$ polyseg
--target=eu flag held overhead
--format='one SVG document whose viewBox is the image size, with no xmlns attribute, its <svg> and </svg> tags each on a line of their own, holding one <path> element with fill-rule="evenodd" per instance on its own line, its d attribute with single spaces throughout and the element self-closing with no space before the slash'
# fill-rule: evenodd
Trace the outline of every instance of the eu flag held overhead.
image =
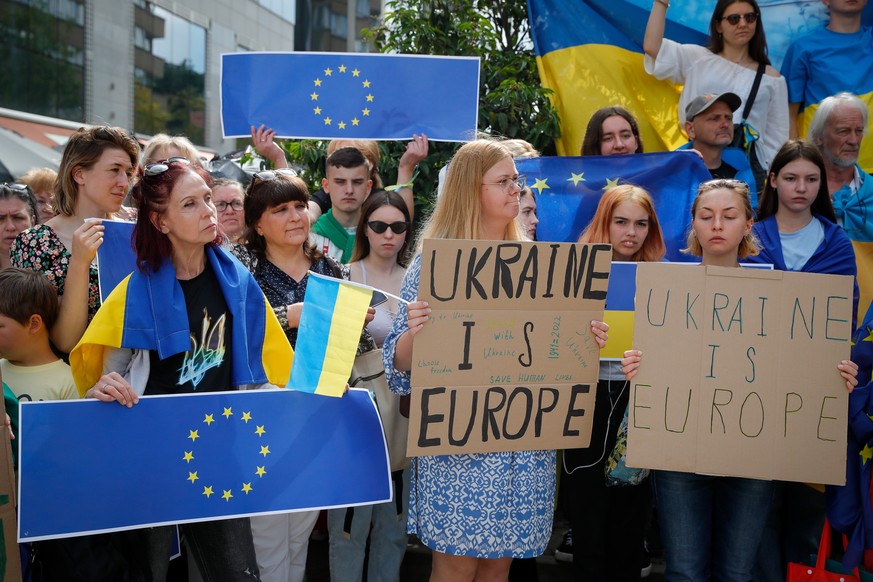
<svg viewBox="0 0 873 582">
<path fill-rule="evenodd" d="M 357 505 L 391 500 L 390 472 L 385 441 L 374 402 L 366 390 L 351 389 L 343 398 L 329 398 L 288 390 L 263 390 L 220 392 L 175 396 L 142 397 L 133 408 L 91 400 L 27 403 L 21 409 L 20 454 L 19 540 L 36 540 L 157 525 L 219 519 L 227 517 Z"/>
<path fill-rule="evenodd" d="M 468 141 L 474 138 L 478 114 L 479 58 L 408 55 L 294 52 L 290 53 L 235 53 L 222 55 L 221 101 L 224 138 L 250 136 L 250 126 L 264 125 L 273 129 L 281 137 L 321 139 L 408 139 L 414 134 L 426 134 L 429 139 L 439 141 Z"/>
</svg>

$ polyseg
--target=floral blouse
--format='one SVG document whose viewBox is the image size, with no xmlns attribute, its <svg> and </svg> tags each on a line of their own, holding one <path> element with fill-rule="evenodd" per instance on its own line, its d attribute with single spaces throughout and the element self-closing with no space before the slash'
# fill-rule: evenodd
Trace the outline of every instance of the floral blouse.
<svg viewBox="0 0 873 582">
<path fill-rule="evenodd" d="M 60 298 L 64 295 L 65 282 L 71 255 L 52 228 L 46 225 L 38 225 L 19 234 L 10 247 L 10 258 L 13 266 L 45 274 L 49 280 L 55 287 Z M 89 283 L 88 322 L 92 319 L 100 306 L 100 301 L 98 277 L 98 267 L 93 263 L 89 269 Z"/>
<path fill-rule="evenodd" d="M 273 309 L 292 346 L 295 347 L 297 335 L 297 328 L 290 328 L 287 317 L 287 306 L 296 303 L 303 302 L 309 277 L 307 272 L 298 282 L 284 272 L 267 259 L 259 261 L 243 245 L 233 245 L 230 250 L 252 273 Z M 325 257 L 323 257 L 312 264 L 310 271 L 327 276 L 348 279 L 348 267 Z"/>
</svg>

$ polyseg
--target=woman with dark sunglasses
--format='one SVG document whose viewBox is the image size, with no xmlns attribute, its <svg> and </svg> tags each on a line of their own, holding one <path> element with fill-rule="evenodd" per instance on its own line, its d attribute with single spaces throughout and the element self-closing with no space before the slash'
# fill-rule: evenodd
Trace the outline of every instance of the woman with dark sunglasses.
<svg viewBox="0 0 873 582">
<path fill-rule="evenodd" d="M 328 510 L 331 579 L 335 582 L 354 582 L 362 579 L 369 537 L 369 552 L 366 580 L 399 581 L 400 568 L 407 547 L 406 520 L 408 504 L 409 464 L 405 446 L 408 421 L 400 412 L 401 397 L 392 394 L 383 381 L 381 385 L 365 382 L 364 386 L 374 391 L 388 444 L 394 490 L 393 501 L 375 505 Z M 353 252 L 349 266 L 351 280 L 399 297 L 406 270 L 407 251 L 412 234 L 409 210 L 402 196 L 395 192 L 381 190 L 371 194 L 363 204 L 357 228 Z M 396 299 L 386 294 L 387 300 L 375 307 L 375 317 L 366 327 L 380 350 L 392 326 L 400 304 Z"/>
<path fill-rule="evenodd" d="M 51 339 L 62 352 L 71 352 L 100 306 L 96 253 L 103 240 L 102 219 L 114 217 L 122 208 L 122 203 L 127 194 L 140 151 L 139 143 L 124 130 L 118 127 L 96 126 L 89 128 L 82 128 L 71 136 L 63 153 L 54 192 L 57 215 L 45 223 L 25 231 L 12 243 L 10 254 L 13 266 L 44 273 L 58 290 L 60 309 L 57 320 L 51 331 Z"/>
<path fill-rule="evenodd" d="M 255 173 L 244 198 L 245 244 L 233 246 L 232 251 L 250 270 L 272 306 L 291 345 L 295 346 L 302 308 L 310 272 L 337 278 L 348 279 L 348 269 L 324 254 L 309 242 L 310 222 L 308 190 L 304 182 L 290 168 Z M 252 517 L 252 532 L 262 581 L 302 582 L 305 572 L 309 537 L 318 516 L 318 510 L 284 514 Z M 372 347 L 372 341 L 367 335 L 368 347 Z"/>
<path fill-rule="evenodd" d="M 756 0 L 718 0 L 710 21 L 710 36 L 708 48 L 693 44 L 680 44 L 663 37 L 670 0 L 654 0 L 647 25 L 643 46 L 646 55 L 644 61 L 646 71 L 659 79 L 667 79 L 684 87 L 679 99 L 679 125 L 684 128 L 686 105 L 699 95 L 732 92 L 742 97 L 744 104 L 749 98 L 760 64 L 766 67 L 746 121 L 761 137 L 753 143 L 761 185 L 766 172 L 776 153 L 789 136 L 788 94 L 785 80 L 770 63 L 760 9 Z M 734 113 L 734 124 L 742 122 L 744 106 Z"/>
</svg>

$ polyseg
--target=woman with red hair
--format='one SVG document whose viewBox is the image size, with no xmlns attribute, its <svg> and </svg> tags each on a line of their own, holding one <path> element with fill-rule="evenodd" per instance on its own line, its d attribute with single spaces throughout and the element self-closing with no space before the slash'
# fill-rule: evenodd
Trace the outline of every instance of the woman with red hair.
<svg viewBox="0 0 873 582">
<path fill-rule="evenodd" d="M 87 397 L 131 407 L 138 403 L 140 395 L 173 395 L 258 388 L 269 383 L 282 386 L 288 378 L 293 352 L 267 300 L 249 271 L 220 246 L 223 240 L 211 194 L 212 181 L 206 170 L 181 158 L 146 165 L 132 193 L 138 204 L 138 220 L 133 234 L 138 268 L 106 299 L 70 359 L 81 392 Z M 180 524 L 188 549 L 204 580 L 260 580 L 249 517 Z M 129 542 L 129 559 L 134 579 L 166 580 L 174 526 L 160 526 L 124 532 Z M 104 350 L 82 349 L 87 344 L 104 345 Z M 119 338 L 117 345 L 106 345 L 106 338 Z"/>
<path fill-rule="evenodd" d="M 615 447 L 621 423 L 627 409 L 629 397 L 628 385 L 617 361 L 601 360 L 590 446 L 585 449 L 569 449 L 564 451 L 563 461 L 565 474 L 563 482 L 573 534 L 573 565 L 577 579 L 596 581 L 638 581 L 643 560 L 646 519 L 652 502 L 650 480 L 646 477 L 634 485 L 607 486 L 605 475 L 607 462 Z M 609 190 L 602 196 L 592 220 L 580 236 L 579 243 L 611 243 L 613 248 L 613 261 L 662 261 L 666 248 L 652 199 L 647 190 L 631 185 L 620 185 Z"/>
</svg>

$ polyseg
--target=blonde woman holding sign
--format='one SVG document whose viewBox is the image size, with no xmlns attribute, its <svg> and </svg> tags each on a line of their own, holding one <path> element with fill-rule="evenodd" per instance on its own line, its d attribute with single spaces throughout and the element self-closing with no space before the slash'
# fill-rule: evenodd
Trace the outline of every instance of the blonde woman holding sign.
<svg viewBox="0 0 873 582">
<path fill-rule="evenodd" d="M 773 482 L 735 477 L 720 477 L 656 469 L 654 473 L 655 494 L 666 561 L 665 580 L 704 580 L 714 577 L 724 581 L 746 582 L 752 579 L 752 572 L 773 496 Z M 706 266 L 739 267 L 739 261 L 758 254 L 760 249 L 752 233 L 753 218 L 748 185 L 741 181 L 720 179 L 701 183 L 692 208 L 692 229 L 689 235 L 687 253 L 702 257 L 701 263 Z M 629 380 L 637 375 L 643 355 L 638 349 L 624 352 L 622 368 Z M 857 365 L 845 359 L 837 367 L 850 392 L 857 383 Z M 679 355 L 676 365 L 681 365 L 683 356 Z"/>
<path fill-rule="evenodd" d="M 413 458 L 409 505 L 408 532 L 417 534 L 424 544 L 434 550 L 430 581 L 459 582 L 477 580 L 507 580 L 511 559 L 535 557 L 543 552 L 551 534 L 555 483 L 555 451 L 524 451 L 495 453 L 459 454 Z M 519 176 L 509 151 L 498 142 L 480 139 L 462 146 L 452 160 L 447 172 L 444 190 L 423 230 L 421 238 L 520 241 L 526 239 L 515 219 L 519 208 L 519 194 L 524 184 L 524 176 Z M 407 394 L 411 391 L 410 376 L 414 336 L 427 324 L 431 310 L 425 301 L 415 301 L 420 277 L 421 259 L 420 253 L 413 261 L 404 280 L 401 296 L 412 303 L 402 305 L 384 345 L 383 354 L 389 386 L 396 393 Z M 600 347 L 605 346 L 607 325 L 592 321 L 591 330 Z"/>
</svg>

